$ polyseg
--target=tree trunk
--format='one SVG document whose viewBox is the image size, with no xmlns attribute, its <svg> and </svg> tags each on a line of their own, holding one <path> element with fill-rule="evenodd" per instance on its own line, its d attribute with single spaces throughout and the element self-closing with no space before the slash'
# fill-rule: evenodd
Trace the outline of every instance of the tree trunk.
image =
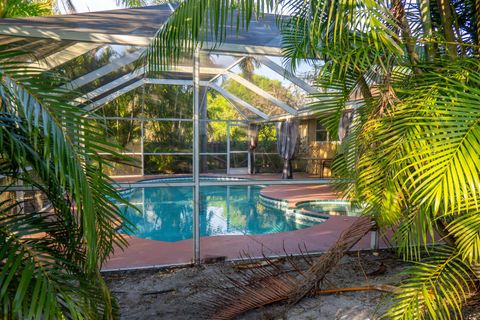
<svg viewBox="0 0 480 320">
<path fill-rule="evenodd" d="M 426 58 L 427 61 L 431 61 L 436 55 L 435 49 L 433 45 L 428 41 L 431 41 L 433 36 L 433 30 L 432 26 L 431 15 L 430 0 L 417 0 L 420 12 L 420 16 L 423 29 L 424 36 L 423 37 L 426 41 L 424 45 Z"/>
<path fill-rule="evenodd" d="M 454 9 L 452 12 L 454 20 L 454 29 L 456 36 L 455 36 L 459 45 L 460 53 L 463 57 L 464 56 L 467 54 L 465 44 L 464 46 L 464 41 L 463 41 L 461 32 L 459 24 L 459 18 L 458 11 L 457 13 Z"/>
<path fill-rule="evenodd" d="M 451 59 L 456 59 L 458 54 L 457 53 L 457 48 L 455 34 L 453 25 L 454 21 L 452 11 L 449 0 L 437 0 L 438 4 L 441 21 L 445 39 L 447 42 L 446 46 L 447 52 Z"/>
<path fill-rule="evenodd" d="M 370 88 L 363 74 L 360 74 L 358 81 L 359 87 L 360 85 L 360 90 L 364 99 L 369 100 L 373 98 Z"/>
<path fill-rule="evenodd" d="M 477 52 L 480 56 L 480 0 L 475 0 L 475 10 L 476 34 L 476 38 Z"/>
<path fill-rule="evenodd" d="M 400 29 L 401 37 L 402 38 L 407 50 L 407 54 L 410 62 L 413 67 L 415 73 L 420 73 L 420 68 L 416 67 L 419 62 L 419 57 L 415 49 L 416 44 L 412 37 L 411 30 L 408 23 L 405 13 L 405 9 L 403 1 L 398 1 L 393 5 L 397 8 L 394 9 L 396 14 L 396 18 Z"/>
</svg>

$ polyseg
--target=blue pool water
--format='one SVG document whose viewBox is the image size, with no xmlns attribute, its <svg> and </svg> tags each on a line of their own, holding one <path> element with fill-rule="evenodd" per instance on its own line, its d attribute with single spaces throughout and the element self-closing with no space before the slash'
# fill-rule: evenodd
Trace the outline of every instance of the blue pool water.
<svg viewBox="0 0 480 320">
<path fill-rule="evenodd" d="M 259 234 L 265 234 L 303 229 L 325 221 L 325 219 L 296 213 L 274 208 L 263 204 L 260 200 L 260 186 L 210 186 L 200 188 L 200 220 L 201 236 Z M 137 207 L 139 211 L 126 207 L 122 208 L 128 219 L 133 223 L 136 228 L 134 235 L 141 238 L 172 242 L 192 238 L 192 225 L 193 221 L 192 206 L 192 187 L 170 186 L 172 187 L 133 188 L 124 192 L 124 197 Z"/>
</svg>

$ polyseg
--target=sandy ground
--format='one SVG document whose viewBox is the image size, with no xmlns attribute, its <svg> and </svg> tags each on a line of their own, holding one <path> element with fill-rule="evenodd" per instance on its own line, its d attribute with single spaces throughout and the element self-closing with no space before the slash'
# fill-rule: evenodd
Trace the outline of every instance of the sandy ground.
<svg viewBox="0 0 480 320">
<path fill-rule="evenodd" d="M 205 297 L 205 292 L 210 292 L 216 283 L 225 281 L 224 274 L 235 277 L 236 272 L 230 263 L 222 263 L 196 267 L 156 270 L 130 271 L 105 273 L 104 276 L 113 294 L 118 300 L 122 319 L 197 319 L 202 318 L 202 301 Z M 388 294 L 375 291 L 358 291 L 360 292 L 339 293 L 306 298 L 294 307 L 287 310 L 283 304 L 277 304 L 247 313 L 239 318 L 244 320 L 263 319 L 290 319 L 294 320 L 321 319 L 336 319 L 355 320 L 378 319 L 388 305 Z M 384 284 L 397 285 L 401 280 L 400 272 L 407 266 L 392 254 L 384 251 L 379 256 L 375 256 L 370 252 L 352 253 L 344 257 L 341 261 L 332 271 L 322 285 L 322 289 L 362 286 L 376 284 Z M 479 319 L 480 309 L 478 304 L 469 306 L 466 318 L 470 320 Z M 369 276 L 367 274 L 384 269 L 382 274 Z"/>
</svg>

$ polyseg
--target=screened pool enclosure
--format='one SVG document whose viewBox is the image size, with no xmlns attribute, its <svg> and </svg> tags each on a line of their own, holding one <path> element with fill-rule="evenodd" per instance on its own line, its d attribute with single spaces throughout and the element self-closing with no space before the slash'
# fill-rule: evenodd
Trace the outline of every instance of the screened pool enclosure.
<svg viewBox="0 0 480 320">
<path fill-rule="evenodd" d="M 159 26 L 168 18 L 174 8 L 166 4 L 155 6 L 60 16 L 22 19 L 4 19 L 0 21 L 0 45 L 25 51 L 24 61 L 46 71 L 53 71 L 63 76 L 57 85 L 72 91 L 71 103 L 88 111 L 90 117 L 98 117 L 107 124 L 105 135 L 122 146 L 126 154 L 136 159 L 134 164 L 116 164 L 106 170 L 124 189 L 144 188 L 137 192 L 134 201 L 141 210 L 145 221 L 158 221 L 164 219 L 144 195 L 149 188 L 183 187 L 190 194 L 181 218 L 174 218 L 174 225 L 182 225 L 190 231 L 194 240 L 194 260 L 200 260 L 200 229 L 208 223 L 207 219 L 219 220 L 212 228 L 228 228 L 234 219 L 245 219 L 232 212 L 247 209 L 234 203 L 246 197 L 251 200 L 253 188 L 261 183 L 262 187 L 294 184 L 307 186 L 326 182 L 337 143 L 333 140 L 309 107 L 309 94 L 317 92 L 311 84 L 315 69 L 321 65 L 317 62 L 302 61 L 294 72 L 284 64 L 281 55 L 281 36 L 275 25 L 274 17 L 267 15 L 264 21 L 251 23 L 249 31 L 229 35 L 226 42 L 219 46 L 208 43 L 191 57 L 186 57 L 163 73 L 152 75 L 145 72 L 142 55 Z M 209 203 L 216 203 L 215 193 L 202 193 L 202 188 L 211 188 L 216 186 L 225 188 L 225 203 L 213 204 L 214 210 L 202 208 Z M 262 214 L 262 208 L 255 208 L 255 215 Z M 111 158 L 109 152 L 104 153 L 105 158 Z M 236 198 L 229 197 L 232 192 Z"/>
</svg>

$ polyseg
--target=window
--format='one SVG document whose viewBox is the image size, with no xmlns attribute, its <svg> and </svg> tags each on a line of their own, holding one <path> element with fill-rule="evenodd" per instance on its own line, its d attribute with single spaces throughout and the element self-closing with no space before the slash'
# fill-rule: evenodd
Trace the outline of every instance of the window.
<svg viewBox="0 0 480 320">
<path fill-rule="evenodd" d="M 316 125 L 316 137 L 315 141 L 320 142 L 325 142 L 329 141 L 329 136 L 328 132 L 325 127 L 321 124 L 320 120 L 317 120 Z"/>
</svg>

